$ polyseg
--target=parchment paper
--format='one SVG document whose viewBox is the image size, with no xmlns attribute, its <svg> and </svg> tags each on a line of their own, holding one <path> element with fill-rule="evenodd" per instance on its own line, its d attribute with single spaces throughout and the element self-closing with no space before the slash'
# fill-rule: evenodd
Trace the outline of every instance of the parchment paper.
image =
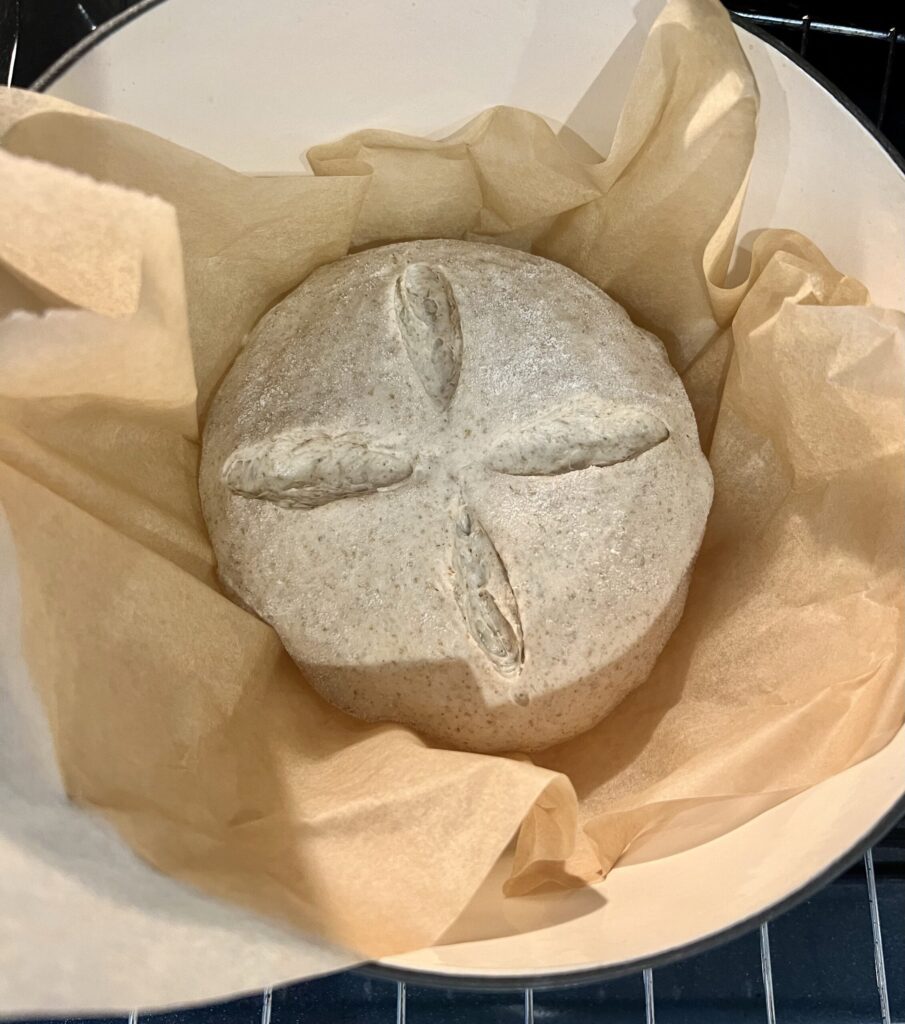
<svg viewBox="0 0 905 1024">
<path fill-rule="evenodd" d="M 872 307 L 864 287 L 833 269 L 806 238 L 767 230 L 756 241 L 746 282 L 725 287 L 755 134 L 756 88 L 727 18 L 715 0 L 672 0 L 652 30 L 607 160 L 581 163 L 534 114 L 496 107 L 441 143 L 368 131 L 308 153 L 317 176 L 245 177 L 138 130 L 46 98 L 0 91 L 0 494 L 11 537 L 24 670 L 44 706 L 65 791 L 77 805 L 102 815 L 148 863 L 174 878 L 368 957 L 434 944 L 455 920 L 511 839 L 519 837 L 509 892 L 597 880 L 620 857 L 658 856 L 706 840 L 740 821 L 740 808 L 781 800 L 882 748 L 902 721 L 903 314 Z M 488 238 L 562 261 L 603 287 L 663 339 L 689 390 L 714 470 L 717 496 L 683 620 L 648 682 L 590 733 L 539 756 L 488 757 L 435 748 L 401 726 L 365 726 L 330 708 L 309 689 L 269 627 L 229 602 L 218 589 L 196 490 L 199 418 L 253 322 L 312 269 L 359 246 L 415 237 Z M 323 970 L 344 956 L 299 942 L 296 977 Z M 29 799 L 10 803 L 8 835 Z"/>
</svg>

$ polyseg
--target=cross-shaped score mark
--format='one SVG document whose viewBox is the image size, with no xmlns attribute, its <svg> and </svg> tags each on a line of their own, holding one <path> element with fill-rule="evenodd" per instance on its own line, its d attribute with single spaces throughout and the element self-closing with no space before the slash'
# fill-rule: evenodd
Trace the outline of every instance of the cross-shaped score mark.
<svg viewBox="0 0 905 1024">
<path fill-rule="evenodd" d="M 455 597 L 468 633 L 499 674 L 515 678 L 525 658 L 525 641 L 517 602 L 503 558 L 467 500 L 467 474 L 472 468 L 512 476 L 551 476 L 606 467 L 633 459 L 668 439 L 669 431 L 660 419 L 638 406 L 617 406 L 594 394 L 580 393 L 505 432 L 463 464 L 446 451 L 433 460 L 431 472 L 445 474 L 453 488 L 450 567 Z M 228 488 L 241 497 L 269 501 L 285 509 L 310 511 L 329 503 L 414 486 L 426 476 L 414 473 L 420 457 L 362 432 L 330 434 L 315 428 L 295 428 L 238 449 L 225 460 L 221 477 Z M 432 406 L 444 420 L 459 386 L 465 347 L 458 306 L 450 281 L 439 268 L 423 263 L 412 263 L 395 279 L 393 298 L 396 323 L 410 363 Z M 525 694 L 515 693 L 513 699 L 525 704 Z"/>
</svg>

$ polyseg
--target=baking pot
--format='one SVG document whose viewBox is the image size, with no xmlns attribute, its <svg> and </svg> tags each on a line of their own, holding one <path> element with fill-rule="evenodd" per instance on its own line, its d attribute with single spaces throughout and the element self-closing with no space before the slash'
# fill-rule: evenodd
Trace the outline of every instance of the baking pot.
<svg viewBox="0 0 905 1024">
<path fill-rule="evenodd" d="M 35 87 L 160 134 L 242 171 L 297 172 L 306 147 L 368 126 L 443 136 L 486 107 L 503 103 L 526 108 L 572 128 L 600 152 L 606 152 L 645 37 L 661 6 L 660 0 L 572 0 L 564 5 L 532 0 L 447 3 L 437 0 L 384 0 L 379 4 L 338 5 L 332 0 L 146 0 L 96 31 L 49 70 Z M 804 898 L 847 867 L 905 811 L 905 729 L 886 748 L 866 761 L 752 818 L 722 837 L 670 857 L 655 857 L 655 849 L 623 859 L 604 881 L 593 888 L 524 899 L 504 899 L 498 894 L 505 863 L 478 894 L 456 932 L 473 938 L 384 960 L 374 970 L 419 983 L 507 986 L 589 981 L 692 954 L 745 932 Z M 767 226 L 795 228 L 815 241 L 834 264 L 867 284 L 877 304 L 905 308 L 905 175 L 902 164 L 852 107 L 790 52 L 739 26 L 740 41 L 757 77 L 762 101 L 752 178 L 738 237 L 744 248 L 752 231 Z"/>
</svg>

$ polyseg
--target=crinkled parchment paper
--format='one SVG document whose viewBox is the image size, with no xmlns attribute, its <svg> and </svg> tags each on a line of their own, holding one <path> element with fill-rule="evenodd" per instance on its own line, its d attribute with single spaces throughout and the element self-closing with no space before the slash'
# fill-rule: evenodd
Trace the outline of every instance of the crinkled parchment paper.
<svg viewBox="0 0 905 1024">
<path fill-rule="evenodd" d="M 0 487 L 8 534 L 5 595 L 16 592 L 7 666 L 21 684 L 9 707 L 39 694 L 65 790 L 75 805 L 100 815 L 152 866 L 184 883 L 368 957 L 433 944 L 456 918 L 514 836 L 519 838 L 509 892 L 596 880 L 622 855 L 664 854 L 721 833 L 757 793 L 777 802 L 880 750 L 902 723 L 903 315 L 873 306 L 864 287 L 835 270 L 806 238 L 768 229 L 756 241 L 746 281 L 725 287 L 755 134 L 757 91 L 728 19 L 714 0 L 672 0 L 652 30 L 608 157 L 579 163 L 535 114 L 497 107 L 440 143 L 369 130 L 308 154 L 316 176 L 246 177 L 136 129 L 43 97 L 6 90 L 0 96 Z M 330 708 L 311 691 L 270 628 L 226 599 L 218 588 L 197 494 L 199 420 L 249 328 L 272 303 L 314 269 L 358 246 L 419 237 L 474 237 L 519 246 L 569 265 L 608 291 L 663 341 L 689 389 L 716 478 L 716 499 L 683 620 L 648 682 L 591 732 L 535 758 L 484 756 L 437 749 L 398 725 L 363 725 Z M 127 919 L 108 914 L 115 902 L 145 907 L 138 930 L 164 918 L 185 926 L 191 893 L 166 910 L 123 869 L 113 893 L 39 828 L 24 845 L 20 825 L 35 803 L 23 775 L 14 773 L 0 836 L 0 866 L 16 861 L 20 888 L 84 879 L 79 925 L 90 934 L 92 914 L 115 936 Z M 249 923 L 274 974 L 302 976 L 343 963 L 344 954 Z M 192 919 L 197 941 L 215 949 L 246 911 Z M 207 965 L 211 990 L 261 983 L 224 957 Z M 162 999 L 189 991 L 157 978 Z M 63 989 L 83 999 L 77 978 L 64 978 Z"/>
</svg>

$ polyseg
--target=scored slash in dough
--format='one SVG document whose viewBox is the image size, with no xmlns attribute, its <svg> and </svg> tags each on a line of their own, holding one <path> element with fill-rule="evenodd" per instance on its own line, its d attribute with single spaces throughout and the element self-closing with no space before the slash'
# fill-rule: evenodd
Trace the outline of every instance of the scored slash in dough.
<svg viewBox="0 0 905 1024">
<path fill-rule="evenodd" d="M 200 490 L 221 578 L 229 592 L 273 626 L 308 681 L 332 704 L 366 720 L 401 722 L 454 747 L 489 752 L 541 749 L 587 730 L 646 678 L 680 616 L 712 498 L 712 481 L 686 394 L 658 339 L 635 326 L 621 307 L 591 283 L 556 263 L 501 247 L 456 241 L 423 241 L 384 246 L 324 266 L 261 319 L 215 398 L 204 434 Z"/>
</svg>

